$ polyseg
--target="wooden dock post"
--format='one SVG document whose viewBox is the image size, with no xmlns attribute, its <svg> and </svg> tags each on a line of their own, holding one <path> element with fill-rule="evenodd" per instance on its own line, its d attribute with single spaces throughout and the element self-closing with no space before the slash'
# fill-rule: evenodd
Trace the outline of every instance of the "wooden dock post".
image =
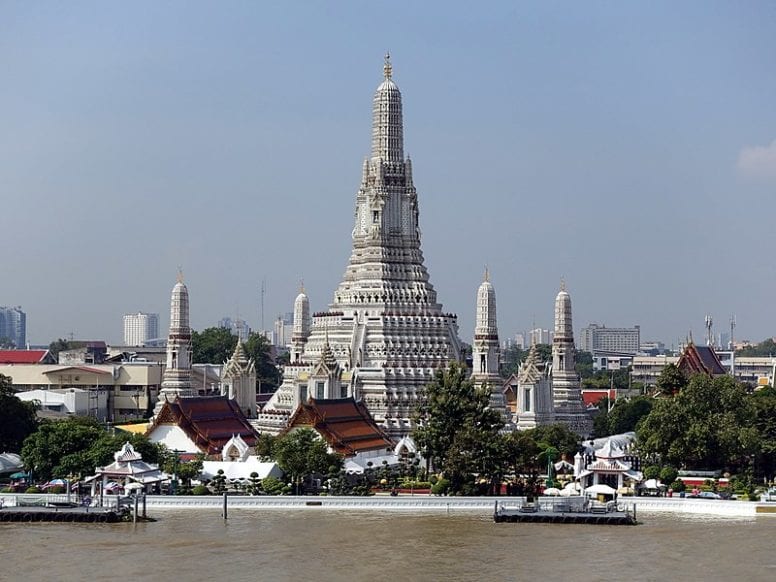
<svg viewBox="0 0 776 582">
<path fill-rule="evenodd" d="M 134 497 L 133 519 L 133 523 L 137 523 L 138 518 L 139 500 L 137 493 Z"/>
<path fill-rule="evenodd" d="M 228 520 L 228 511 L 227 492 L 223 492 L 223 505 L 222 516 L 224 520 Z"/>
</svg>

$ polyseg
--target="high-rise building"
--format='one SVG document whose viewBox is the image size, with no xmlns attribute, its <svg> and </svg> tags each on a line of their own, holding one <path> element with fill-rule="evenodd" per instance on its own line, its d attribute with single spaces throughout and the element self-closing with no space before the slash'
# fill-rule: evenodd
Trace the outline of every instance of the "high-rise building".
<svg viewBox="0 0 776 582">
<path fill-rule="evenodd" d="M 376 420 L 393 436 L 407 435 L 413 428 L 413 414 L 424 396 L 424 387 L 433 377 L 435 371 L 460 358 L 457 317 L 444 311 L 430 282 L 421 250 L 417 191 L 414 186 L 411 160 L 403 154 L 402 95 L 393 79 L 390 59 L 386 56 L 383 72 L 385 76 L 374 95 L 373 104 L 371 155 L 363 162 L 360 188 L 357 192 L 352 252 L 343 278 L 328 309 L 313 315 L 309 333 L 305 340 L 296 332 L 304 330 L 304 322 L 294 326 L 294 351 L 303 345 L 298 364 L 293 362 L 285 367 L 283 383 L 259 416 L 258 426 L 263 430 L 280 430 L 283 415 L 290 415 L 304 396 L 318 394 L 320 386 L 312 385 L 315 369 L 332 371 L 331 357 L 336 361 L 340 394 L 362 400 Z M 321 394 L 330 385 L 321 379 Z"/>
<path fill-rule="evenodd" d="M 123 337 L 124 345 L 129 346 L 143 346 L 148 342 L 159 338 L 159 315 L 155 313 L 149 313 L 140 312 L 136 313 L 123 315 Z"/>
<path fill-rule="evenodd" d="M 243 341 L 247 341 L 252 331 L 248 323 L 244 319 L 238 318 L 233 319 L 229 317 L 225 317 L 218 321 L 219 328 L 229 329 L 232 335 L 236 336 Z"/>
<path fill-rule="evenodd" d="M 578 346 L 581 351 L 585 351 L 595 354 L 599 352 L 636 355 L 640 349 L 640 325 L 632 328 L 609 328 L 604 325 L 592 323 L 580 330 Z"/>
<path fill-rule="evenodd" d="M 535 328 L 537 329 L 533 329 L 529 332 L 530 346 L 538 344 L 548 344 L 552 343 L 553 339 L 553 335 L 551 330 L 539 328 Z"/>
<path fill-rule="evenodd" d="M 22 311 L 21 306 L 11 307 L 0 306 L 0 340 L 4 340 L 18 349 L 24 349 L 26 346 L 26 313 Z"/>
<path fill-rule="evenodd" d="M 592 430 L 592 421 L 585 408 L 581 395 L 580 377 L 576 371 L 571 299 L 565 288 L 565 284 L 561 284 L 561 288 L 556 298 L 555 305 L 555 327 L 552 347 L 553 361 L 551 374 L 554 406 L 555 419 L 568 425 L 570 429 L 582 436 L 588 436 Z"/>
</svg>

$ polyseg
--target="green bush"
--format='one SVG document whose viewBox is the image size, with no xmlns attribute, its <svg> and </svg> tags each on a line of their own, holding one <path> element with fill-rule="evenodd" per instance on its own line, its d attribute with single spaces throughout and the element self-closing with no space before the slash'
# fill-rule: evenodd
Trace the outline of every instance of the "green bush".
<svg viewBox="0 0 776 582">
<path fill-rule="evenodd" d="M 652 479 L 656 479 L 660 478 L 661 468 L 655 465 L 651 465 L 644 468 L 643 473 L 644 479 L 647 480 Z"/>
<path fill-rule="evenodd" d="M 661 469 L 660 474 L 660 479 L 662 483 L 668 485 L 673 483 L 677 479 L 678 475 L 678 471 L 674 468 L 670 466 L 666 466 Z"/>
<path fill-rule="evenodd" d="M 36 486 L 29 486 L 25 491 L 25 493 L 42 493 L 42 490 Z"/>
<path fill-rule="evenodd" d="M 431 493 L 435 495 L 442 495 L 447 494 L 450 488 L 450 481 L 444 478 L 440 478 L 432 485 L 431 489 Z"/>
<path fill-rule="evenodd" d="M 60 494 L 65 493 L 65 488 L 66 487 L 57 485 L 58 486 L 53 486 L 48 489 L 48 493 L 53 494 Z"/>
<path fill-rule="evenodd" d="M 192 490 L 191 494 L 194 495 L 210 495 L 210 491 L 207 486 L 203 485 L 196 485 Z"/>
<path fill-rule="evenodd" d="M 14 489 L 10 487 L 4 487 L 0 492 L 5 493 L 14 493 Z"/>
<path fill-rule="evenodd" d="M 261 481 L 261 487 L 267 494 L 272 495 L 278 495 L 283 494 L 283 489 L 290 489 L 280 480 L 274 477 L 267 477 Z"/>
<path fill-rule="evenodd" d="M 672 491 L 677 492 L 681 492 L 686 490 L 686 486 L 683 481 L 679 480 L 676 480 L 671 483 L 670 488 L 671 486 Z"/>
</svg>

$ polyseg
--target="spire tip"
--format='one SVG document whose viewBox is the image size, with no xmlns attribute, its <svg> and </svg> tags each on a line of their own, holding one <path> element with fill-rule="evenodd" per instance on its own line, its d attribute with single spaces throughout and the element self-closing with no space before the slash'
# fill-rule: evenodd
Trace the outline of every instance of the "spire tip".
<svg viewBox="0 0 776 582">
<path fill-rule="evenodd" d="M 390 54 L 387 50 L 384 59 L 384 65 L 383 70 L 385 79 L 391 79 L 392 73 L 392 65 L 390 59 Z"/>
</svg>

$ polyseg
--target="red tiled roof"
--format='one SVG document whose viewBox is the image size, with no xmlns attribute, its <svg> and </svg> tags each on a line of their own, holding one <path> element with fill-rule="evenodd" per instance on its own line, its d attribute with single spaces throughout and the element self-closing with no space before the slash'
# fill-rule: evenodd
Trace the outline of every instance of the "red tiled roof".
<svg viewBox="0 0 776 582">
<path fill-rule="evenodd" d="M 374 421 L 363 403 L 357 402 L 352 398 L 338 399 L 317 399 L 310 398 L 307 403 L 301 404 L 290 419 L 284 434 L 297 427 L 310 427 L 317 431 L 335 451 L 346 456 L 355 456 L 358 452 L 391 448 L 395 445 Z"/>
<path fill-rule="evenodd" d="M 706 346 L 697 346 L 691 341 L 685 348 L 681 355 L 677 365 L 679 369 L 686 373 L 693 374 L 701 373 L 712 377 L 726 374 L 727 372 L 713 348 Z"/>
<path fill-rule="evenodd" d="M 583 401 L 586 406 L 596 405 L 604 398 L 608 396 L 610 400 L 614 401 L 616 398 L 616 391 L 607 389 L 603 390 L 582 390 L 582 397 Z"/>
<path fill-rule="evenodd" d="M 48 350 L 0 350 L 0 364 L 29 364 L 40 363 L 45 358 L 48 353 Z"/>
<path fill-rule="evenodd" d="M 219 453 L 227 442 L 234 436 L 239 434 L 248 446 L 254 446 L 258 439 L 258 435 L 235 402 L 224 396 L 210 397 L 179 398 L 173 402 L 166 402 L 148 432 L 149 435 L 159 424 L 174 424 L 180 427 L 187 435 L 204 453 L 211 455 Z"/>
</svg>

